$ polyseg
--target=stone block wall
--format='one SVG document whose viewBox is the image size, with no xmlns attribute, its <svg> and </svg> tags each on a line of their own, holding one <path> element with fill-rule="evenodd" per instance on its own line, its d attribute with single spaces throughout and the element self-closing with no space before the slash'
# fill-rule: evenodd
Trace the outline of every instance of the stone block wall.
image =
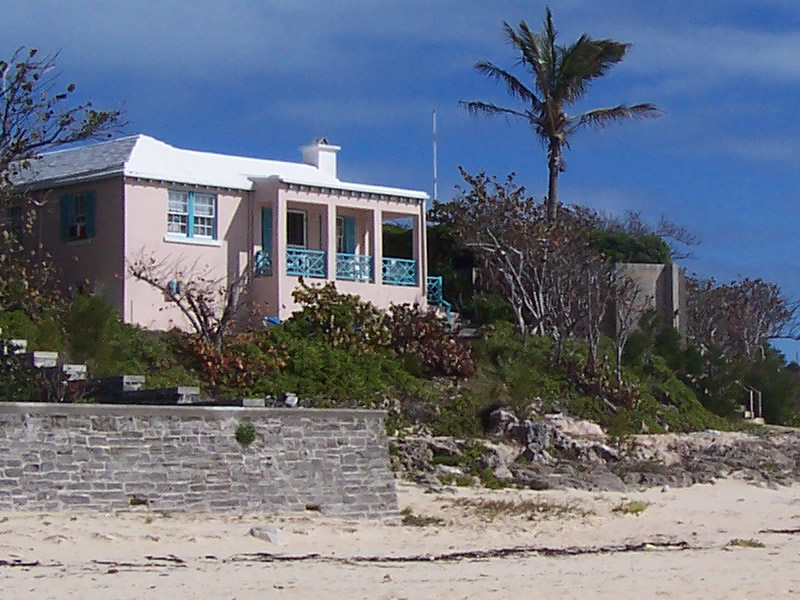
<svg viewBox="0 0 800 600">
<path fill-rule="evenodd" d="M 88 510 L 105 511 L 128 508 L 132 504 L 145 503 L 153 509 L 207 512 L 283 512 L 320 510 L 326 514 L 354 517 L 380 518 L 397 515 L 397 499 L 388 456 L 382 411 L 189 407 L 0 403 L 0 510 Z M 234 439 L 237 426 L 250 421 L 256 432 L 255 441 L 245 448 Z"/>
</svg>

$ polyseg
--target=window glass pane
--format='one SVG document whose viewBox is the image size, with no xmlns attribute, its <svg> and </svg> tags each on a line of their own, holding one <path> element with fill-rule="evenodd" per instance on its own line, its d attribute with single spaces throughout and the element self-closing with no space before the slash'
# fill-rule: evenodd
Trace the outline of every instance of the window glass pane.
<svg viewBox="0 0 800 600">
<path fill-rule="evenodd" d="M 74 223 L 79 223 L 83 224 L 86 220 L 86 206 L 85 197 L 82 193 L 73 197 L 73 217 Z"/>
<path fill-rule="evenodd" d="M 193 231 L 194 237 L 214 238 L 214 222 L 216 198 L 212 195 L 204 194 L 194 194 Z"/>
<path fill-rule="evenodd" d="M 188 214 L 188 193 L 183 192 L 169 191 L 169 213 Z"/>
<path fill-rule="evenodd" d="M 202 216 L 214 216 L 215 200 L 213 196 L 202 194 L 195 194 L 195 204 L 194 202 L 195 215 Z"/>
<path fill-rule="evenodd" d="M 184 235 L 187 235 L 188 211 L 188 192 L 170 191 L 168 205 L 168 233 L 172 233 Z"/>
<path fill-rule="evenodd" d="M 287 217 L 287 244 L 294 246 L 305 246 L 305 216 L 303 213 L 293 212 L 288 212 Z"/>
<path fill-rule="evenodd" d="M 168 232 L 170 233 L 187 234 L 187 217 L 184 215 L 169 214 L 168 219 Z"/>
<path fill-rule="evenodd" d="M 338 253 L 344 253 L 345 251 L 344 222 L 342 217 L 336 217 L 336 244 Z"/>
<path fill-rule="evenodd" d="M 196 217 L 194 219 L 194 236 L 199 237 L 205 237 L 212 238 L 214 233 L 213 228 L 214 222 L 213 217 Z"/>
</svg>

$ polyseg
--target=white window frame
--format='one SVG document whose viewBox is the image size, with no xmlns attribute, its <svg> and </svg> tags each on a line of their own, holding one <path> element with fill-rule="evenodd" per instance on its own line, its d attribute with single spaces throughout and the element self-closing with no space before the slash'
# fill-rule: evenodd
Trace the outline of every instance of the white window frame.
<svg viewBox="0 0 800 600">
<path fill-rule="evenodd" d="M 215 243 L 218 237 L 219 215 L 218 196 L 214 194 L 176 189 L 169 189 L 167 203 L 167 229 L 166 238 L 191 241 L 195 241 L 199 243 Z M 212 215 L 198 215 L 195 206 L 196 196 L 211 199 Z M 172 194 L 179 194 L 185 196 L 186 206 L 185 212 L 170 211 L 170 202 Z M 171 219 L 173 215 L 185 218 L 185 231 L 170 231 Z M 197 227 L 208 228 L 208 224 L 199 224 L 198 219 L 211 220 L 211 235 L 197 233 Z"/>
<path fill-rule="evenodd" d="M 87 209 L 86 196 L 85 192 L 73 194 L 71 199 L 72 207 L 72 220 L 68 226 L 69 240 L 84 240 L 88 238 L 87 223 L 87 217 L 88 213 Z"/>
</svg>

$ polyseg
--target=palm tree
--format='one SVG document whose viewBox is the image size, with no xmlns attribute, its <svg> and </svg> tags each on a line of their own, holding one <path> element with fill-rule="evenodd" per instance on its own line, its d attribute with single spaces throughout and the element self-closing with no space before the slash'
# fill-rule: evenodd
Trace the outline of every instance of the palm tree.
<svg viewBox="0 0 800 600">
<path fill-rule="evenodd" d="M 584 34 L 570 46 L 556 45 L 557 32 L 553 24 L 551 11 L 547 7 L 543 32 L 534 33 L 523 20 L 517 30 L 504 21 L 504 30 L 508 41 L 520 55 L 518 61 L 533 77 L 533 87 L 526 85 L 512 73 L 489 62 L 477 62 L 474 68 L 491 79 L 505 84 L 510 95 L 524 102 L 524 108 L 512 109 L 481 101 L 459 101 L 471 114 L 491 116 L 504 115 L 521 119 L 532 125 L 537 137 L 547 149 L 549 176 L 547 203 L 548 218 L 552 223 L 557 219 L 558 203 L 558 176 L 565 170 L 564 147 L 569 148 L 569 137 L 582 127 L 604 127 L 610 123 L 632 118 L 657 117 L 662 113 L 655 105 L 648 103 L 594 109 L 572 116 L 565 113 L 565 108 L 574 104 L 585 95 L 591 82 L 607 73 L 611 67 L 622 60 L 631 45 L 609 39 L 595 40 Z"/>
</svg>

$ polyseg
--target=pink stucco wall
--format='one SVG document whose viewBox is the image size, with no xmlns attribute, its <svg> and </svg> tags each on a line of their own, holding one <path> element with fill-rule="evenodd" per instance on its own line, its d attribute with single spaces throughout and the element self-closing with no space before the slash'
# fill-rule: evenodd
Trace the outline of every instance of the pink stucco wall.
<svg viewBox="0 0 800 600">
<path fill-rule="evenodd" d="M 122 310 L 122 293 L 124 270 L 123 254 L 122 177 L 114 177 L 107 179 L 62 187 L 34 194 L 37 203 L 43 202 L 33 234 L 36 241 L 41 242 L 46 251 L 51 254 L 54 264 L 60 271 L 63 287 L 68 292 L 87 282 L 90 288 L 104 296 L 116 309 Z M 72 241 L 62 241 L 60 234 L 60 216 L 59 201 L 61 196 L 93 191 L 95 195 L 95 225 L 96 235 L 91 239 Z"/>
<path fill-rule="evenodd" d="M 185 186 L 129 181 L 125 185 L 124 218 L 126 235 L 124 251 L 127 262 L 133 261 L 140 257 L 154 257 L 157 262 L 170 267 L 176 272 L 180 270 L 212 278 L 224 278 L 230 273 L 239 273 L 245 268 L 252 249 L 248 196 L 248 192 L 192 188 L 193 191 L 216 194 L 217 198 L 218 239 L 213 241 L 199 241 L 167 235 L 167 219 L 168 193 L 170 189 L 183 190 Z M 126 274 L 125 280 L 123 313 L 125 320 L 151 329 L 186 328 L 188 323 L 174 305 L 165 302 L 162 294 L 151 286 Z"/>
</svg>

